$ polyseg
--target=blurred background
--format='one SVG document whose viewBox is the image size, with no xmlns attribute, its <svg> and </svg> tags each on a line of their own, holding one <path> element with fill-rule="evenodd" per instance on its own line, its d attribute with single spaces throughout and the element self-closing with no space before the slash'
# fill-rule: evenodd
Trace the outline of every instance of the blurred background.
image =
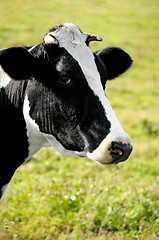
<svg viewBox="0 0 159 240">
<path fill-rule="evenodd" d="M 103 38 L 103 43 L 94 42 L 90 44 L 93 51 L 109 46 L 118 46 L 128 52 L 134 61 L 132 68 L 116 80 L 107 83 L 106 94 L 116 114 L 122 125 L 132 138 L 134 149 L 132 155 L 127 161 L 115 166 L 101 166 L 86 159 L 78 159 L 68 156 L 63 156 L 51 148 L 45 148 L 33 156 L 31 160 L 19 168 L 12 179 L 9 189 L 0 205 L 0 239 L 11 240 L 16 239 L 21 240 L 25 239 L 38 240 L 44 239 L 48 240 L 57 239 L 63 240 L 68 239 L 99 239 L 116 239 L 152 239 L 159 239 L 159 60 L 159 0 L 116 0 L 112 1 L 108 0 L 60 0 L 13 0 L 0 0 L 0 48 L 7 48 L 13 46 L 33 45 L 38 44 L 53 25 L 66 22 L 72 22 L 78 25 L 85 32 L 97 34 Z"/>
</svg>

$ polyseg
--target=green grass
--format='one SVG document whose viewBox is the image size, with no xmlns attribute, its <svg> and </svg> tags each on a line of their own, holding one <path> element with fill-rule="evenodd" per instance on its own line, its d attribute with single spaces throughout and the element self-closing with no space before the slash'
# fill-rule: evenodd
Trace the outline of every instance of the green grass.
<svg viewBox="0 0 159 240">
<path fill-rule="evenodd" d="M 159 239 L 159 112 L 159 76 L 158 45 L 159 33 L 158 29 L 159 15 L 159 0 L 122 0 L 118 1 L 98 0 L 65 1 L 49 0 L 6 0 L 1 0 L 0 7 L 0 48 L 18 45 L 31 45 L 40 42 L 44 35 L 53 25 L 64 22 L 74 22 L 80 26 L 83 31 L 95 33 L 102 36 L 104 40 L 102 43 L 92 43 L 91 48 L 95 50 L 106 46 L 115 45 L 123 48 L 131 55 L 134 61 L 133 67 L 125 74 L 116 80 L 108 83 L 106 92 L 113 108 L 122 124 L 131 137 L 134 145 L 134 150 L 129 160 L 116 166 L 101 166 L 86 159 L 76 159 L 72 157 L 61 155 L 51 148 L 44 148 L 29 161 L 18 169 L 3 200 L 0 204 L 0 239 L 9 240 L 52 240 L 56 239 L 61 240 L 98 240 L 121 240 L 125 239 L 154 240 Z"/>
</svg>

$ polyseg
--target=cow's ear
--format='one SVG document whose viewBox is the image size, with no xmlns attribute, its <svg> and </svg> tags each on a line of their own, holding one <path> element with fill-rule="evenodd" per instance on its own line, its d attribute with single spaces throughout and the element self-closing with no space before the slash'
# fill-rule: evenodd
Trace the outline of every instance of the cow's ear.
<svg viewBox="0 0 159 240">
<path fill-rule="evenodd" d="M 16 80 L 28 79 L 28 78 L 32 77 L 38 68 L 38 62 L 36 58 L 29 52 L 24 48 L 22 47 L 15 47 L 6 49 L 0 51 L 0 65 L 7 74 L 12 78 Z"/>
<path fill-rule="evenodd" d="M 108 76 L 108 80 L 114 79 L 115 78 L 126 71 L 131 65 L 132 64 L 132 60 L 130 56 L 123 50 L 117 47 L 108 47 L 101 50 L 95 52 L 102 61 L 106 67 Z"/>
</svg>

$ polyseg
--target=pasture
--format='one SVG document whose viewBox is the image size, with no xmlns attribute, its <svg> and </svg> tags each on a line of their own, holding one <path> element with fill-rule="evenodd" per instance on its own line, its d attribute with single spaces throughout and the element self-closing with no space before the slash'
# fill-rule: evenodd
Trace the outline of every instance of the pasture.
<svg viewBox="0 0 159 240">
<path fill-rule="evenodd" d="M 102 0 L 60 0 L 33 0 L 20 0 L 8 1 L 0 0 L 0 48 L 24 45 L 30 46 L 39 43 L 49 28 L 56 24 L 66 22 L 73 22 L 80 26 L 83 31 L 96 34 L 104 38 L 102 43 L 90 43 L 93 51 L 112 45 L 120 47 L 129 53 L 134 61 L 132 68 L 116 80 L 108 82 L 106 88 L 106 94 L 121 124 L 131 137 L 134 149 L 129 159 L 125 162 L 112 166 L 102 166 L 88 160 L 61 155 L 52 148 L 44 148 L 31 159 L 17 170 L 10 184 L 9 188 L 0 205 L 0 240 L 70 240 L 103 240 L 107 239 L 112 240 L 136 239 L 153 240 L 159 239 L 159 70 L 159 52 L 158 48 L 159 36 L 158 26 L 159 20 L 159 0 L 122 0 L 118 1 Z M 8 138 L 8 152 L 10 143 Z"/>
</svg>

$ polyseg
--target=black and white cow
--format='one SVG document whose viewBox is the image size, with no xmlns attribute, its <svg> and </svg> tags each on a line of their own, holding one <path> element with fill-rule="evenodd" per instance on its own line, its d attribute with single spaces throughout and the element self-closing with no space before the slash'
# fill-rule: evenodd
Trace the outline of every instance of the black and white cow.
<svg viewBox="0 0 159 240">
<path fill-rule="evenodd" d="M 122 50 L 116 47 L 108 47 L 93 53 L 89 47 L 89 42 L 94 40 L 101 41 L 102 39 L 96 35 L 83 33 L 75 24 L 67 23 L 53 27 L 45 36 L 40 44 L 32 47 L 16 47 L 0 50 L 0 134 L 1 138 L 0 157 L 0 199 L 4 193 L 11 178 L 18 167 L 44 146 L 52 146 L 63 154 L 73 155 L 77 157 L 87 157 L 91 160 L 106 164 L 118 163 L 127 159 L 132 151 L 132 145 L 129 137 L 122 128 L 115 115 L 104 92 L 106 81 L 114 78 L 126 71 L 130 66 L 132 61 L 129 55 Z"/>
</svg>

